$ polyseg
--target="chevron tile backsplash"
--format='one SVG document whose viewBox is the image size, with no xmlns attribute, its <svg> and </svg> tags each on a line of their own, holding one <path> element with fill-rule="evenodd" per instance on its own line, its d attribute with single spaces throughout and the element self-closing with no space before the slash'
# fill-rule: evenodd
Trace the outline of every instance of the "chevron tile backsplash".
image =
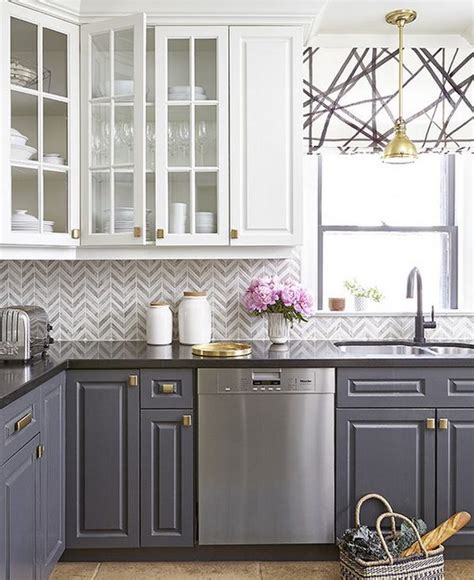
<svg viewBox="0 0 474 580">
<path fill-rule="evenodd" d="M 80 261 L 0 261 L 0 306 L 16 304 L 35 304 L 46 308 L 53 325 L 53 336 L 58 340 L 143 340 L 145 336 L 145 319 L 147 303 L 158 297 L 169 302 L 175 312 L 184 290 L 208 290 L 213 312 L 214 339 L 266 339 L 266 322 L 251 316 L 241 307 L 241 297 L 252 278 L 264 275 L 278 275 L 282 280 L 287 277 L 300 278 L 300 260 L 296 257 L 291 259 L 271 260 Z M 295 326 L 292 332 L 292 338 L 338 340 L 354 338 L 407 338 L 413 335 L 413 318 L 405 316 L 327 316 L 316 316 L 306 324 Z M 430 337 L 437 339 L 474 339 L 474 316 L 439 316 L 437 331 L 430 331 Z"/>
</svg>

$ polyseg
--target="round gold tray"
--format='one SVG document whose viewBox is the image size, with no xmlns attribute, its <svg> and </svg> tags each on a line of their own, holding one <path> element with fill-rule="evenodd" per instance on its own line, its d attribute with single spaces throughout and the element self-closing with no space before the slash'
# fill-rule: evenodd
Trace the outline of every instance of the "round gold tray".
<svg viewBox="0 0 474 580">
<path fill-rule="evenodd" d="M 216 342 L 212 343 L 194 345 L 192 348 L 192 354 L 207 357 L 233 357 L 246 356 L 251 354 L 252 349 L 250 344 L 238 342 Z"/>
</svg>

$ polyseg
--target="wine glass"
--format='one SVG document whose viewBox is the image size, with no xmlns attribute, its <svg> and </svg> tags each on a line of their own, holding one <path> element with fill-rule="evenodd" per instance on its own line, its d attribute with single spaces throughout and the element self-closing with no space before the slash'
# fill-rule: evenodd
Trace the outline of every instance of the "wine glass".
<svg viewBox="0 0 474 580">
<path fill-rule="evenodd" d="M 202 120 L 197 123 L 196 132 L 196 142 L 198 146 L 200 154 L 200 165 L 203 166 L 205 165 L 204 160 L 204 156 L 205 148 L 209 140 L 208 128 L 206 121 Z"/>
<path fill-rule="evenodd" d="M 178 127 L 178 138 L 180 146 L 183 165 L 187 165 L 189 148 L 189 123 L 185 121 L 180 121 Z"/>
</svg>

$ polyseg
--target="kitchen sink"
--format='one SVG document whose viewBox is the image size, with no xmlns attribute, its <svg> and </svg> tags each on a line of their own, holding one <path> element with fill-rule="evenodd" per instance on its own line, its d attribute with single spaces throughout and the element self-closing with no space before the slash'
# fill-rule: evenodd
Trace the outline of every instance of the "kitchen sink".
<svg viewBox="0 0 474 580">
<path fill-rule="evenodd" d="M 474 344 L 464 343 L 444 343 L 442 342 L 418 344 L 407 342 L 383 341 L 342 341 L 334 344 L 338 349 L 345 354 L 360 356 L 380 357 L 385 356 L 474 356 Z"/>
</svg>

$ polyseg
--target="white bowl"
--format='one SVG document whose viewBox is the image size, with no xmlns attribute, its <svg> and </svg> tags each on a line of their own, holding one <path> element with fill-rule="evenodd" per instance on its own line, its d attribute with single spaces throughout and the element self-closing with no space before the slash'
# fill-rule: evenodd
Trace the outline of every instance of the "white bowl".
<svg viewBox="0 0 474 580">
<path fill-rule="evenodd" d="M 11 144 L 11 158 L 18 160 L 28 160 L 32 158 L 37 152 L 36 148 L 25 145 L 17 145 Z"/>
<path fill-rule="evenodd" d="M 190 85 L 179 85 L 177 86 L 173 86 L 168 88 L 168 92 L 171 93 L 177 93 L 190 92 L 192 88 Z M 204 94 L 204 88 L 200 86 L 195 86 L 194 89 L 195 93 L 199 93 Z"/>
<path fill-rule="evenodd" d="M 63 157 L 59 157 L 47 155 L 43 156 L 43 162 L 48 164 L 55 165 L 63 165 L 65 164 L 65 160 Z"/>
<path fill-rule="evenodd" d="M 191 100 L 192 96 L 190 92 L 185 92 L 187 93 L 170 93 L 168 96 L 168 100 L 173 101 L 187 100 Z M 194 100 L 207 100 L 207 96 L 203 94 L 196 93 L 194 96 Z"/>
<path fill-rule="evenodd" d="M 115 80 L 114 85 L 115 95 L 132 95 L 134 92 L 134 80 Z"/>
<path fill-rule="evenodd" d="M 12 218 L 12 224 L 15 224 L 19 226 L 34 224 L 39 222 L 38 218 L 32 215 L 28 214 L 28 210 L 19 209 L 13 211 Z"/>
<path fill-rule="evenodd" d="M 26 136 L 21 134 L 20 132 L 13 128 L 11 128 L 10 137 L 11 146 L 12 145 L 24 145 L 27 143 L 28 139 Z"/>
</svg>

